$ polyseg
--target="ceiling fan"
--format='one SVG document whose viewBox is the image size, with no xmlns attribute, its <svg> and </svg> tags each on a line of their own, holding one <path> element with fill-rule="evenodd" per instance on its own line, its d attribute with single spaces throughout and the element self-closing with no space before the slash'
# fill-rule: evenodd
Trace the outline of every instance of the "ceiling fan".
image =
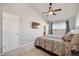
<svg viewBox="0 0 79 59">
<path fill-rule="evenodd" d="M 53 15 L 57 15 L 56 14 L 55 12 L 63 10 L 61 8 L 57 9 L 54 10 L 51 6 L 52 6 L 52 3 L 49 3 L 49 7 L 47 12 L 44 12 L 42 13 L 45 14 L 47 13 L 47 16 Z"/>
</svg>

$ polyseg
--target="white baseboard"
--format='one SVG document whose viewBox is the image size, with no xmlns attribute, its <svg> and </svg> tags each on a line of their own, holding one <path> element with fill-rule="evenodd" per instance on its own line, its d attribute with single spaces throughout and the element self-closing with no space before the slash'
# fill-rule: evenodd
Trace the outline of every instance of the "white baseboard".
<svg viewBox="0 0 79 59">
<path fill-rule="evenodd" d="M 26 44 L 20 46 L 17 48 L 29 47 L 30 46 L 34 46 L 34 41 L 32 42 L 30 42 Z"/>
<path fill-rule="evenodd" d="M 11 52 L 16 53 L 14 51 L 18 50 L 16 51 L 22 50 L 20 51 L 27 50 L 28 50 L 34 47 L 34 41 L 30 42 L 26 44 L 20 46 L 15 49 L 10 51 L 0 55 L 5 55 L 6 54 L 10 55 Z"/>
<path fill-rule="evenodd" d="M 0 56 L 3 56 L 3 53 L 0 53 Z"/>
</svg>

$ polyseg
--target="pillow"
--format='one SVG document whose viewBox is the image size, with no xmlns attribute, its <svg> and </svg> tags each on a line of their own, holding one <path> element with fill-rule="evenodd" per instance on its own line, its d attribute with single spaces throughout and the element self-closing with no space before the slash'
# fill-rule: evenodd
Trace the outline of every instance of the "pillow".
<svg viewBox="0 0 79 59">
<path fill-rule="evenodd" d="M 79 45 L 79 33 L 78 33 L 74 34 L 74 35 L 72 39 L 72 44 L 77 45 Z"/>
<path fill-rule="evenodd" d="M 79 33 L 75 33 L 71 41 L 72 47 L 74 49 L 77 51 L 79 51 Z"/>
<path fill-rule="evenodd" d="M 79 51 L 79 31 L 75 30 L 72 31 L 67 33 L 63 38 L 64 41 L 71 42 L 71 46 L 72 48 L 70 49 L 76 49 L 74 50 Z"/>
<path fill-rule="evenodd" d="M 76 37 L 76 40 L 79 36 L 79 31 L 75 30 L 73 30 L 69 32 L 63 37 L 63 40 L 67 41 L 71 41 L 73 39 L 74 41 Z"/>
<path fill-rule="evenodd" d="M 70 42 L 72 38 L 74 35 L 72 32 L 68 32 L 63 38 L 64 41 L 66 41 Z"/>
</svg>

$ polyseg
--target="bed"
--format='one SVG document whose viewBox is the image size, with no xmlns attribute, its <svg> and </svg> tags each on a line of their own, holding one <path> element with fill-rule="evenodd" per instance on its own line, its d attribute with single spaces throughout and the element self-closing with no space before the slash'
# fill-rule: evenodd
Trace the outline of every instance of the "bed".
<svg viewBox="0 0 79 59">
<path fill-rule="evenodd" d="M 64 42 L 62 39 L 62 38 L 57 37 L 59 38 L 55 37 L 51 38 L 46 36 L 40 36 L 42 37 L 38 37 L 35 41 L 35 46 L 37 46 L 45 49 L 51 52 L 61 56 L 62 54 L 62 56 L 67 55 L 71 55 L 71 51 L 70 46 L 71 48 L 70 43 L 71 42 Z"/>
<path fill-rule="evenodd" d="M 69 32 L 69 33 L 64 36 L 65 37 L 61 36 L 54 35 L 52 36 L 53 35 L 45 36 L 41 36 L 36 38 L 35 42 L 34 46 L 35 44 L 35 47 L 39 47 L 43 48 L 43 49 L 55 54 L 61 56 L 71 56 L 72 55 L 71 52 L 74 47 L 73 42 L 72 44 L 72 40 L 74 43 L 74 40 L 77 40 L 77 46 L 79 47 L 78 45 L 79 43 L 78 39 L 79 41 L 79 33 L 73 33 Z M 77 37 L 78 37 L 78 38 L 77 39 Z"/>
</svg>

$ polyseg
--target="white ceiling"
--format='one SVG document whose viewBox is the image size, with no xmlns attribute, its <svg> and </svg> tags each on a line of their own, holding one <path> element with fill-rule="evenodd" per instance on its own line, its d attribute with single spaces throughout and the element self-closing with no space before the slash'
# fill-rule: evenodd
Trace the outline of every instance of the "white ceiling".
<svg viewBox="0 0 79 59">
<path fill-rule="evenodd" d="M 44 11 L 45 13 L 48 9 L 49 5 L 49 3 L 30 3 L 30 6 L 34 8 L 37 13 L 41 16 L 47 21 L 54 21 L 67 20 L 67 19 L 76 15 L 78 7 L 78 4 L 70 3 L 54 3 L 52 4 L 52 8 L 55 9 L 62 8 L 62 11 L 59 11 L 55 13 L 58 15 L 54 16 L 55 15 L 49 16 L 47 18 L 46 14 L 43 14 Z"/>
</svg>

